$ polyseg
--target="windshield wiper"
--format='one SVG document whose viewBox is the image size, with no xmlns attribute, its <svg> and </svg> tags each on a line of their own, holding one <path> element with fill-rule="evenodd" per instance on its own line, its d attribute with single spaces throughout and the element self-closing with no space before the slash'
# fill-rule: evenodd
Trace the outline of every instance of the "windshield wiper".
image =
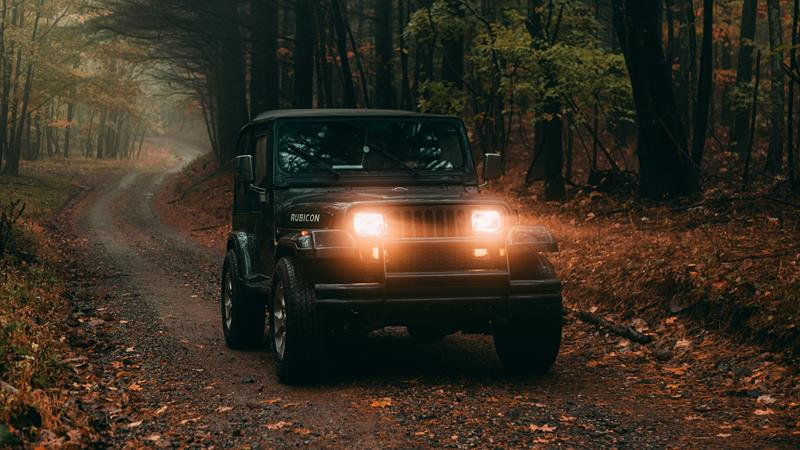
<svg viewBox="0 0 800 450">
<path fill-rule="evenodd" d="M 293 153 L 315 164 L 319 167 L 322 168 L 331 174 L 338 178 L 341 176 L 341 173 L 337 171 L 332 167 L 313 155 L 305 151 L 295 147 L 291 144 L 288 144 L 286 147 Z"/>
<path fill-rule="evenodd" d="M 365 145 L 371 149 L 376 150 L 389 159 L 401 165 L 416 177 L 420 174 L 415 168 L 406 162 L 402 160 L 395 155 L 388 151 L 376 145 L 365 142 Z"/>
</svg>

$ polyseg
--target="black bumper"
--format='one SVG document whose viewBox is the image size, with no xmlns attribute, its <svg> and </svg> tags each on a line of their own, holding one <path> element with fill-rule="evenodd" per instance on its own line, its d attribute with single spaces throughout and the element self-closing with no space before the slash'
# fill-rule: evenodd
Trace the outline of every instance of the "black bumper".
<svg viewBox="0 0 800 450">
<path fill-rule="evenodd" d="M 312 232 L 305 241 L 298 241 L 296 253 L 308 273 L 313 273 L 317 303 L 321 310 L 336 315 L 354 316 L 383 325 L 404 325 L 424 317 L 458 324 L 499 321 L 521 316 L 533 316 L 562 310 L 561 283 L 558 279 L 536 279 L 535 274 L 520 268 L 531 266 L 524 256 L 552 250 L 556 247 L 549 234 L 542 235 L 536 227 L 515 227 L 507 236 L 488 239 L 357 240 L 346 232 L 332 231 Z M 479 247 L 485 249 L 495 258 L 482 269 L 431 271 L 430 266 L 424 271 L 414 272 L 389 270 L 416 266 L 416 260 L 395 262 L 391 255 L 416 252 L 437 253 L 434 266 L 458 263 L 465 258 L 447 258 L 441 255 Z"/>
<path fill-rule="evenodd" d="M 508 281 L 508 273 L 486 273 L 476 274 L 450 273 L 397 274 L 388 276 L 385 282 L 342 284 L 315 284 L 317 303 L 322 310 L 337 315 L 361 317 L 368 321 L 391 325 L 400 325 L 415 321 L 423 317 L 462 324 L 473 322 L 478 326 L 491 322 L 504 321 L 516 317 L 532 317 L 561 310 L 562 301 L 560 280 Z"/>
</svg>

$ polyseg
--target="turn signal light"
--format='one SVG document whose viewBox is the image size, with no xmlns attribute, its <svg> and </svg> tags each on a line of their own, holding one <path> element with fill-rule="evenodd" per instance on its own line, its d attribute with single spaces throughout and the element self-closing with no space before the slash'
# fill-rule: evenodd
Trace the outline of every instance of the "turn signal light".
<svg viewBox="0 0 800 450">
<path fill-rule="evenodd" d="M 473 256 L 476 258 L 485 258 L 489 256 L 489 250 L 485 248 L 475 248 L 473 251 Z"/>
</svg>

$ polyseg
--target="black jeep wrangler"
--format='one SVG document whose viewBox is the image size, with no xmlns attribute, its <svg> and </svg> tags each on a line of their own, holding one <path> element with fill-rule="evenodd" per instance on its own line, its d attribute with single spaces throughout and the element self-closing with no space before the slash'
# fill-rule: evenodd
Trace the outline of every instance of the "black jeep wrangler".
<svg viewBox="0 0 800 450">
<path fill-rule="evenodd" d="M 542 226 L 518 226 L 515 212 L 502 200 L 481 192 L 463 123 L 454 117 L 397 111 L 324 109 L 265 112 L 244 128 L 239 137 L 233 212 L 233 232 L 229 235 L 221 283 L 221 311 L 225 342 L 232 348 L 254 347 L 263 343 L 265 318 L 268 322 L 270 346 L 281 382 L 291 383 L 315 377 L 329 334 L 345 331 L 368 331 L 387 326 L 405 326 L 413 338 L 433 340 L 457 332 L 492 334 L 500 361 L 511 370 L 532 373 L 547 371 L 556 359 L 561 340 L 562 318 L 561 285 L 544 253 L 558 250 L 553 236 Z M 484 179 L 496 178 L 500 169 L 499 154 L 486 154 L 484 160 Z"/>
</svg>

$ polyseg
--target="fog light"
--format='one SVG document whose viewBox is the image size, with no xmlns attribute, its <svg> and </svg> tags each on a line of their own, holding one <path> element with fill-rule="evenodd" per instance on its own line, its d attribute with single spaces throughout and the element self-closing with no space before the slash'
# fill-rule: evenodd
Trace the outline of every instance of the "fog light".
<svg viewBox="0 0 800 450">
<path fill-rule="evenodd" d="M 484 258 L 488 257 L 489 254 L 489 250 L 485 248 L 478 248 L 474 249 L 473 254 L 475 258 Z"/>
</svg>

